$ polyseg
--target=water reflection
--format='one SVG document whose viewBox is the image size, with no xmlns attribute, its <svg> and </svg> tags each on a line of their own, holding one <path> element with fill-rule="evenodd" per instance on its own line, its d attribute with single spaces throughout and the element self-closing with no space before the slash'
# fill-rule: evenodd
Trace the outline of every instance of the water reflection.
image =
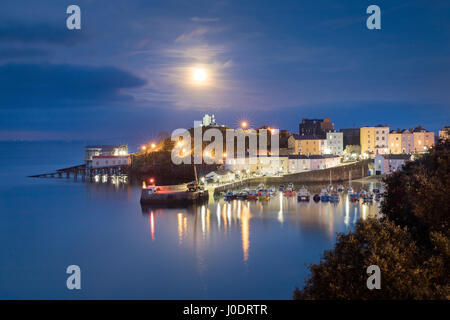
<svg viewBox="0 0 450 320">
<path fill-rule="evenodd" d="M 341 193 L 339 203 L 332 203 L 298 202 L 296 197 L 286 197 L 279 193 L 268 201 L 257 201 L 235 200 L 228 202 L 218 197 L 201 205 L 195 205 L 185 208 L 142 208 L 142 213 L 150 215 L 150 229 L 152 241 L 155 241 L 155 228 L 159 227 L 155 222 L 155 212 L 165 216 L 163 230 L 169 235 L 168 230 L 173 229 L 177 245 L 184 248 L 188 246 L 194 249 L 198 264 L 201 269 L 206 268 L 203 264 L 205 254 L 210 254 L 214 247 L 218 250 L 229 245 L 239 239 L 243 263 L 246 264 L 252 257 L 252 242 L 257 243 L 264 240 L 260 226 L 271 227 L 282 230 L 283 228 L 298 229 L 302 234 L 312 235 L 311 240 L 320 237 L 334 241 L 336 232 L 344 232 L 354 227 L 358 219 L 366 219 L 370 217 L 377 217 L 379 210 L 379 203 L 367 204 L 360 202 L 352 203 L 346 193 Z M 254 234 L 251 230 L 259 230 L 258 234 Z"/>
</svg>

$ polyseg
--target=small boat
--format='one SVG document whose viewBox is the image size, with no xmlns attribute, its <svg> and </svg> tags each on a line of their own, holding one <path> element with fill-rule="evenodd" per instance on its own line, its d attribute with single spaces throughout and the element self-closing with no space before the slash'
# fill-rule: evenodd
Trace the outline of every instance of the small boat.
<svg viewBox="0 0 450 320">
<path fill-rule="evenodd" d="M 377 188 L 373 188 L 372 192 L 375 194 L 379 194 L 380 192 L 381 191 Z"/>
<path fill-rule="evenodd" d="M 275 186 L 271 186 L 269 189 L 270 196 L 271 194 L 272 196 L 276 194 L 277 191 L 276 190 Z"/>
<path fill-rule="evenodd" d="M 248 196 L 248 192 L 243 190 L 243 191 L 240 192 L 236 194 L 236 199 L 246 200 Z"/>
<path fill-rule="evenodd" d="M 236 197 L 235 193 L 233 191 L 229 191 L 225 194 L 224 199 L 225 200 L 227 201 L 235 199 Z"/>
<path fill-rule="evenodd" d="M 351 192 L 353 193 L 349 193 L 350 201 L 353 202 L 357 202 L 359 199 L 359 194 L 357 193 Z"/>
<path fill-rule="evenodd" d="M 284 185 L 280 185 L 278 190 L 282 192 L 283 190 L 284 192 L 285 186 Z"/>
<path fill-rule="evenodd" d="M 330 194 L 332 192 L 334 188 L 332 184 L 331 175 L 331 171 L 329 172 L 330 174 L 330 182 L 327 188 L 327 190 Z"/>
<path fill-rule="evenodd" d="M 374 198 L 374 194 L 369 192 L 367 193 L 363 196 L 363 201 L 366 202 L 372 202 Z"/>
<path fill-rule="evenodd" d="M 259 184 L 257 188 L 256 189 L 258 192 L 265 189 L 265 188 L 264 184 Z"/>
<path fill-rule="evenodd" d="M 258 194 L 256 190 L 251 190 L 248 192 L 247 199 L 248 200 L 257 200 L 258 196 Z"/>
<path fill-rule="evenodd" d="M 359 194 L 359 197 L 364 199 L 365 196 L 366 198 L 367 193 L 368 192 L 364 189 L 362 189 Z"/>
<path fill-rule="evenodd" d="M 266 201 L 270 200 L 270 196 L 269 192 L 265 189 L 264 189 L 258 192 L 258 200 L 262 201 Z"/>
<path fill-rule="evenodd" d="M 295 196 L 295 194 L 296 194 L 294 190 L 288 187 L 284 192 L 283 191 L 284 196 L 288 197 Z"/>
<path fill-rule="evenodd" d="M 354 193 L 354 191 L 351 185 L 351 171 L 349 171 L 349 183 L 347 187 L 347 193 L 350 195 Z"/>
<path fill-rule="evenodd" d="M 316 202 L 316 203 L 320 201 L 321 199 L 321 198 L 319 194 L 315 194 L 313 197 L 314 202 Z"/>
<path fill-rule="evenodd" d="M 337 192 L 343 192 L 344 190 L 344 186 L 340 184 L 340 185 L 337 186 Z"/>
<path fill-rule="evenodd" d="M 329 196 L 328 192 L 326 188 L 324 188 L 321 190 L 320 199 L 323 202 L 328 202 L 329 200 Z"/>
<path fill-rule="evenodd" d="M 335 192 L 333 193 L 329 196 L 329 202 L 334 203 L 338 203 L 339 201 L 339 194 Z"/>
<path fill-rule="evenodd" d="M 305 187 L 301 187 L 297 194 L 297 200 L 301 202 L 309 202 L 310 200 L 310 195 L 308 191 Z"/>
</svg>

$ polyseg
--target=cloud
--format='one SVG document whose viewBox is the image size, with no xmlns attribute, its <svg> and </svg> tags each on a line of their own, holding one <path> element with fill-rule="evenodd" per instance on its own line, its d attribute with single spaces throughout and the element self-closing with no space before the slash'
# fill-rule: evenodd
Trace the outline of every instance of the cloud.
<svg viewBox="0 0 450 320">
<path fill-rule="evenodd" d="M 116 102 L 133 99 L 132 96 L 125 94 L 124 89 L 131 89 L 144 86 L 146 81 L 126 71 L 113 67 L 99 67 L 72 65 L 28 64 L 7 64 L 0 66 L 0 108 L 6 109 L 29 108 L 38 108 L 43 109 L 50 108 L 85 107 L 100 104 L 112 104 Z"/>
<path fill-rule="evenodd" d="M 41 23 L 29 24 L 18 22 L 9 22 L 5 21 L 0 24 L 0 42 L 10 43 L 12 42 L 29 44 L 30 43 L 38 43 L 64 45 L 72 45 L 81 41 L 86 37 L 82 30 L 75 30 L 77 31 L 68 30 L 67 28 L 46 23 Z"/>
<path fill-rule="evenodd" d="M 193 31 L 181 34 L 180 36 L 176 38 L 175 42 L 178 43 L 188 42 L 192 40 L 201 40 L 203 36 L 207 35 L 208 34 L 217 33 L 222 31 L 226 29 L 222 27 L 214 27 L 216 28 L 205 26 L 200 26 L 193 30 Z"/>
<path fill-rule="evenodd" d="M 49 53 L 48 51 L 42 49 L 32 48 L 15 48 L 8 47 L 4 48 L 0 48 L 0 60 L 15 60 L 31 58 L 39 58 L 48 57 Z"/>
<path fill-rule="evenodd" d="M 202 17 L 204 18 L 196 17 L 191 17 L 190 20 L 194 22 L 206 23 L 209 22 L 216 22 L 220 20 L 219 18 L 212 18 Z"/>
</svg>

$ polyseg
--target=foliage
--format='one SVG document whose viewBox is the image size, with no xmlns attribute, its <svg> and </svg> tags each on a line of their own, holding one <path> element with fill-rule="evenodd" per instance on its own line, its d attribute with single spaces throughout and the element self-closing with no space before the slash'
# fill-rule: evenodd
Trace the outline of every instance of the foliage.
<svg viewBox="0 0 450 320">
<path fill-rule="evenodd" d="M 448 196 L 450 189 L 449 167 L 450 163 L 450 142 L 446 141 L 438 145 L 420 159 L 406 165 L 403 170 L 397 172 L 385 179 L 386 187 L 385 200 L 382 206 L 383 218 L 379 220 L 373 219 L 358 222 L 354 232 L 339 235 L 334 249 L 325 252 L 320 263 L 310 265 L 311 274 L 302 290 L 296 289 L 294 293 L 294 299 L 450 299 L 450 281 L 448 275 L 450 268 L 450 256 L 449 211 Z M 366 285 L 367 277 L 366 270 L 369 265 L 379 265 L 381 272 L 381 290 L 369 290 Z"/>
<path fill-rule="evenodd" d="M 361 146 L 357 145 L 347 145 L 344 150 L 344 153 L 348 155 L 350 155 L 354 153 L 357 155 L 360 155 L 361 153 Z"/>
</svg>

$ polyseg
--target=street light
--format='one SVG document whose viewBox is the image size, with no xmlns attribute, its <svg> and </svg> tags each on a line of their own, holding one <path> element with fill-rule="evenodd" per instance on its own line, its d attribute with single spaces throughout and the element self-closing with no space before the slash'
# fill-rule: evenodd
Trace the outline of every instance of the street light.
<svg viewBox="0 0 450 320">
<path fill-rule="evenodd" d="M 244 129 L 246 129 L 248 125 L 247 121 L 242 121 L 241 123 L 241 127 Z"/>
<path fill-rule="evenodd" d="M 156 144 L 155 143 L 151 143 L 151 147 L 152 149 L 156 148 Z"/>
<path fill-rule="evenodd" d="M 146 150 L 146 146 L 144 145 L 142 145 L 141 148 L 142 151 L 145 151 Z"/>
</svg>

